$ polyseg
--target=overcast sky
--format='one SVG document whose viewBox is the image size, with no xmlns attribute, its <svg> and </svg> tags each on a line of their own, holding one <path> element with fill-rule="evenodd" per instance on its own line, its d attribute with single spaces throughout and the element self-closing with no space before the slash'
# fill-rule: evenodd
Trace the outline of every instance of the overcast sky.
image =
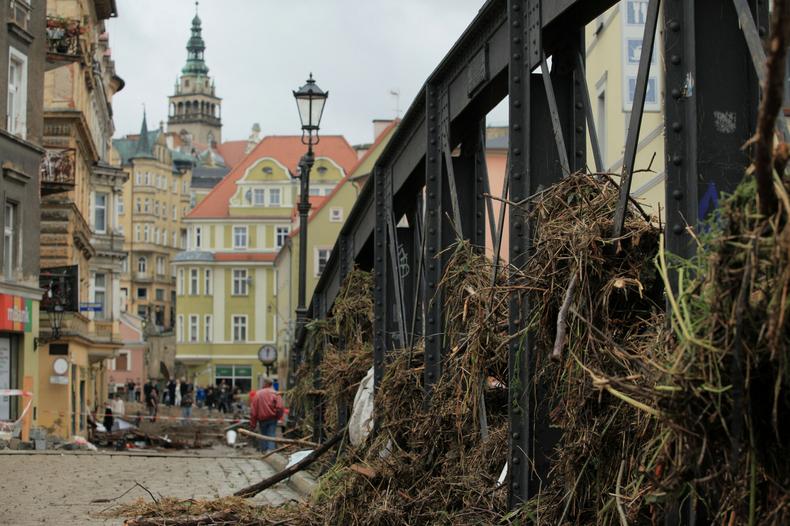
<svg viewBox="0 0 790 526">
<path fill-rule="evenodd" d="M 394 118 L 396 105 L 390 90 L 400 90 L 401 116 L 431 72 L 476 15 L 485 0 L 201 0 L 199 8 L 207 48 L 204 56 L 222 101 L 223 140 L 246 139 L 254 122 L 260 123 L 263 135 L 299 133 L 299 118 L 291 92 L 303 84 L 311 70 L 321 88 L 331 92 L 322 122 L 322 133 L 343 134 L 352 144 L 372 141 L 372 118 Z M 126 86 L 113 100 L 117 136 L 139 132 L 143 103 L 147 110 L 150 128 L 167 119 L 167 96 L 173 94 L 176 78 L 186 60 L 186 45 L 195 8 L 194 0 L 118 0 L 119 17 L 108 22 L 110 43 L 118 74 L 126 81 Z"/>
</svg>

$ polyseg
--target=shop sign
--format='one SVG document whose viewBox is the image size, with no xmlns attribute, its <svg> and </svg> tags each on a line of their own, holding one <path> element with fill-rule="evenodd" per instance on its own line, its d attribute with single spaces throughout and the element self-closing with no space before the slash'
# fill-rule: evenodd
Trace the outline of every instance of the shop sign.
<svg viewBox="0 0 790 526">
<path fill-rule="evenodd" d="M 0 331 L 31 332 L 32 328 L 32 300 L 16 296 L 5 294 L 0 294 Z"/>
</svg>

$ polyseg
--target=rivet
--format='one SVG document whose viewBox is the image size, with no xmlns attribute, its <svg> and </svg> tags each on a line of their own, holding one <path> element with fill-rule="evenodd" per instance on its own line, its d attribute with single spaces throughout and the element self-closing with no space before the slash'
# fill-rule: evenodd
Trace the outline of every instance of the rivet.
<svg viewBox="0 0 790 526">
<path fill-rule="evenodd" d="M 513 153 L 516 155 L 520 155 L 521 151 L 519 148 L 514 148 Z"/>
<path fill-rule="evenodd" d="M 520 27 L 520 22 L 517 20 L 516 19 L 513 23 L 513 27 Z"/>
<path fill-rule="evenodd" d="M 521 38 L 520 37 L 516 37 L 514 38 L 513 39 L 513 43 L 518 44 L 521 42 Z"/>
<path fill-rule="evenodd" d="M 583 105 L 581 102 L 577 102 L 575 105 L 576 109 L 583 109 L 584 106 Z"/>
<path fill-rule="evenodd" d="M 676 156 L 673 156 L 672 161 L 674 165 L 678 166 L 682 164 L 682 157 L 678 155 L 674 155 Z"/>
<path fill-rule="evenodd" d="M 674 132 L 680 132 L 682 129 L 682 125 L 680 122 L 675 121 L 671 125 Z"/>
<path fill-rule="evenodd" d="M 518 482 L 514 482 L 512 485 L 512 486 L 514 490 L 518 490 L 520 487 L 519 483 Z"/>
<path fill-rule="evenodd" d="M 579 158 L 583 157 L 584 154 L 585 153 L 580 150 L 577 150 L 575 154 L 577 155 L 575 156 Z"/>
<path fill-rule="evenodd" d="M 671 95 L 674 99 L 678 99 L 681 97 L 681 93 L 679 89 L 675 88 L 674 87 L 671 91 Z"/>
<path fill-rule="evenodd" d="M 514 107 L 518 108 L 521 107 L 521 102 L 518 100 L 517 100 L 513 102 Z"/>
<path fill-rule="evenodd" d="M 428 372 L 428 377 L 431 379 L 433 379 L 435 375 L 434 374 L 433 372 Z"/>
<path fill-rule="evenodd" d="M 577 133 L 582 134 L 584 132 L 584 128 L 581 126 L 577 126 L 576 131 Z"/>
<path fill-rule="evenodd" d="M 521 54 L 519 53 L 515 53 L 514 52 L 513 57 L 516 60 L 520 60 L 521 58 Z"/>
<path fill-rule="evenodd" d="M 514 131 L 518 131 L 521 130 L 521 126 L 518 124 L 514 124 L 513 127 Z"/>
<path fill-rule="evenodd" d="M 513 249 L 515 252 L 519 252 L 521 248 L 519 245 L 515 245 L 514 244 Z"/>
<path fill-rule="evenodd" d="M 669 25 L 670 29 L 676 32 L 680 29 L 680 23 L 675 20 L 673 20 L 669 22 Z"/>
<path fill-rule="evenodd" d="M 518 84 L 519 82 L 520 84 L 520 76 L 515 76 L 513 79 L 514 83 Z"/>
<path fill-rule="evenodd" d="M 516 465 L 520 464 L 520 458 L 515 456 L 512 459 L 512 463 Z"/>
<path fill-rule="evenodd" d="M 512 438 L 515 440 L 519 440 L 520 438 L 520 434 L 517 432 L 516 432 L 512 434 Z"/>
<path fill-rule="evenodd" d="M 671 63 L 675 65 L 679 65 L 681 61 L 680 56 L 678 55 L 672 55 L 670 61 L 671 59 Z"/>
<path fill-rule="evenodd" d="M 672 195 L 674 199 L 679 201 L 680 200 L 683 198 L 683 192 L 682 192 L 679 190 L 674 190 Z"/>
<path fill-rule="evenodd" d="M 765 27 L 764 26 L 760 26 L 758 30 L 759 35 L 762 37 L 764 37 L 765 36 L 767 32 Z"/>
<path fill-rule="evenodd" d="M 680 224 L 674 224 L 672 228 L 674 234 L 679 235 L 683 233 L 684 229 Z"/>
</svg>

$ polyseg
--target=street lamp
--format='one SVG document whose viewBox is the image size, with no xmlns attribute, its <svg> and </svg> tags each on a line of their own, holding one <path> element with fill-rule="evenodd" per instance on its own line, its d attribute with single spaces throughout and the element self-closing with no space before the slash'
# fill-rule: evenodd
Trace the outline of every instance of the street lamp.
<svg viewBox="0 0 790 526">
<path fill-rule="evenodd" d="M 314 162 L 313 148 L 319 141 L 318 132 L 325 103 L 328 97 L 328 93 L 321 90 L 315 82 L 311 73 L 305 85 L 293 92 L 296 102 L 302 126 L 302 143 L 307 145 L 307 152 L 301 159 L 299 165 L 299 173 L 301 194 L 298 209 L 300 220 L 298 303 L 296 310 L 297 320 L 297 341 L 304 327 L 307 315 L 306 306 L 306 272 L 308 215 L 311 207 L 309 200 L 309 175 Z"/>
</svg>

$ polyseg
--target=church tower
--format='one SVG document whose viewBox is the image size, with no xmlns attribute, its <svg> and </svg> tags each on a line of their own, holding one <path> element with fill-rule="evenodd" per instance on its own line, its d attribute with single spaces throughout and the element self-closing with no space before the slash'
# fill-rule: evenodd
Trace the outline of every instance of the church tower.
<svg viewBox="0 0 790 526">
<path fill-rule="evenodd" d="M 204 60 L 205 43 L 202 37 L 201 20 L 197 13 L 192 21 L 191 36 L 187 44 L 188 58 L 175 85 L 175 94 L 169 97 L 168 131 L 180 134 L 187 139 L 204 145 L 221 144 L 221 99 L 215 95 L 214 81 L 208 75 L 208 68 Z"/>
</svg>

